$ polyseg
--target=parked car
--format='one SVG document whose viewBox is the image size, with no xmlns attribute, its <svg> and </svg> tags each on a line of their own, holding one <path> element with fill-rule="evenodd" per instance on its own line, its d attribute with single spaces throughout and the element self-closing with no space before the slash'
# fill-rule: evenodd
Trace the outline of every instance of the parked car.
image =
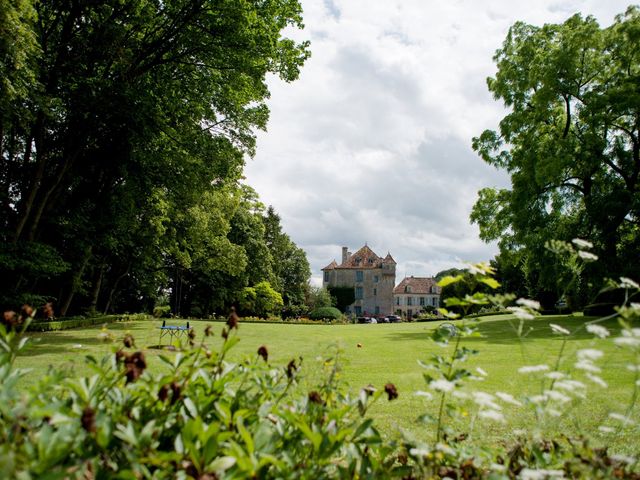
<svg viewBox="0 0 640 480">
<path fill-rule="evenodd" d="M 370 317 L 357 317 L 357 323 L 360 324 L 368 324 L 372 323 L 372 318 Z"/>
<path fill-rule="evenodd" d="M 384 323 L 397 323 L 401 322 L 401 318 L 399 316 L 395 315 L 390 315 L 386 317 L 385 318 L 386 322 Z"/>
<path fill-rule="evenodd" d="M 378 323 L 390 323 L 390 319 L 389 321 L 388 317 L 379 317 L 378 319 Z"/>
</svg>

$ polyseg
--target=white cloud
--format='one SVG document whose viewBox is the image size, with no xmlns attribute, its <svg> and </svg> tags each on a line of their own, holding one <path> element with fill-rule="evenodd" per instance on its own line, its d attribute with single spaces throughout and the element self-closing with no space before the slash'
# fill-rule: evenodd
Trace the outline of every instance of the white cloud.
<svg viewBox="0 0 640 480">
<path fill-rule="evenodd" d="M 518 20 L 536 24 L 562 21 L 577 11 L 595 16 L 604 26 L 626 9 L 627 2 L 584 0 L 526 2 L 522 0 L 471 1 L 370 0 L 303 0 L 305 32 L 291 32 L 294 37 L 311 39 L 312 56 L 302 70 L 300 79 L 290 85 L 271 78 L 269 132 L 258 135 L 258 154 L 246 167 L 247 183 L 256 188 L 263 202 L 273 205 L 281 216 L 284 230 L 306 251 L 317 283 L 321 268 L 340 255 L 340 246 L 347 245 L 354 251 L 366 242 L 381 256 L 390 251 L 398 263 L 398 275 L 430 275 L 465 261 L 489 260 L 498 249 L 479 240 L 476 226 L 469 225 L 469 214 L 480 187 L 508 185 L 508 177 L 483 163 L 471 149 L 471 139 L 487 128 L 495 128 L 504 111 L 486 89 L 486 78 L 496 72 L 492 58 L 511 25 Z"/>
</svg>

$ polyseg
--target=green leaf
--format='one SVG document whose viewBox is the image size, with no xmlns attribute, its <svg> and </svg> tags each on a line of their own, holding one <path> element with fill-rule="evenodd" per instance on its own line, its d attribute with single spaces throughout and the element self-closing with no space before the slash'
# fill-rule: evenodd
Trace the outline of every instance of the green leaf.
<svg viewBox="0 0 640 480">
<path fill-rule="evenodd" d="M 439 287 L 445 287 L 452 284 L 456 283 L 464 279 L 464 275 L 458 275 L 454 276 L 446 276 L 439 281 L 438 284 Z"/>
</svg>

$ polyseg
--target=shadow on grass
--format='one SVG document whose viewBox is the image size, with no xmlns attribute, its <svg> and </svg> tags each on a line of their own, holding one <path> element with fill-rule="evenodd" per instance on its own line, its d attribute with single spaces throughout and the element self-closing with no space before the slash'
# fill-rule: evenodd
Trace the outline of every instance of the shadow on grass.
<svg viewBox="0 0 640 480">
<path fill-rule="evenodd" d="M 465 338 L 463 342 L 475 344 L 481 343 L 504 344 L 513 344 L 520 341 L 525 342 L 539 340 L 563 340 L 564 336 L 554 333 L 549 325 L 551 323 L 558 325 L 570 331 L 571 335 L 565 338 L 569 341 L 594 338 L 593 334 L 586 331 L 585 324 L 598 318 L 594 317 L 574 316 L 569 315 L 561 316 L 543 316 L 537 317 L 533 320 L 527 320 L 523 322 L 523 336 L 518 338 L 517 333 L 520 323 L 518 319 L 510 315 L 503 318 L 494 318 L 487 320 L 480 319 L 477 323 L 479 333 L 483 336 Z M 441 322 L 425 323 L 425 328 L 417 332 L 391 332 L 385 337 L 391 340 L 400 341 L 412 340 L 417 341 L 430 341 L 432 332 Z M 619 333 L 620 327 L 616 318 L 597 323 L 610 330 L 613 336 Z M 452 322 L 456 325 L 460 322 Z"/>
<path fill-rule="evenodd" d="M 106 342 L 98 336 L 102 327 L 96 326 L 48 332 L 30 332 L 26 334 L 30 339 L 25 348 L 19 356 L 26 357 L 76 352 L 80 355 L 95 352 L 97 346 L 104 347 L 107 352 L 111 346 L 122 346 L 121 341 L 125 332 L 131 333 L 136 340 L 139 348 L 150 348 L 145 344 L 153 341 L 157 343 L 158 339 L 156 335 L 158 331 L 155 322 L 144 321 L 146 322 L 135 321 L 133 322 L 121 322 L 108 324 L 107 330 L 114 335 L 114 342 Z M 81 348 L 74 348 L 75 345 L 81 345 Z"/>
</svg>

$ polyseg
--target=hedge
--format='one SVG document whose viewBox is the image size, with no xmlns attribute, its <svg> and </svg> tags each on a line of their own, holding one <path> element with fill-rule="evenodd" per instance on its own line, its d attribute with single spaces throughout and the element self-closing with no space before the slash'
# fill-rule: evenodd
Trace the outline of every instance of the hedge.
<svg viewBox="0 0 640 480">
<path fill-rule="evenodd" d="M 50 321 L 46 320 L 33 321 L 28 327 L 27 331 L 45 332 L 48 331 L 57 331 L 91 326 L 123 321 L 146 319 L 151 318 L 147 315 L 107 315 L 92 317 L 73 317 Z"/>
</svg>

